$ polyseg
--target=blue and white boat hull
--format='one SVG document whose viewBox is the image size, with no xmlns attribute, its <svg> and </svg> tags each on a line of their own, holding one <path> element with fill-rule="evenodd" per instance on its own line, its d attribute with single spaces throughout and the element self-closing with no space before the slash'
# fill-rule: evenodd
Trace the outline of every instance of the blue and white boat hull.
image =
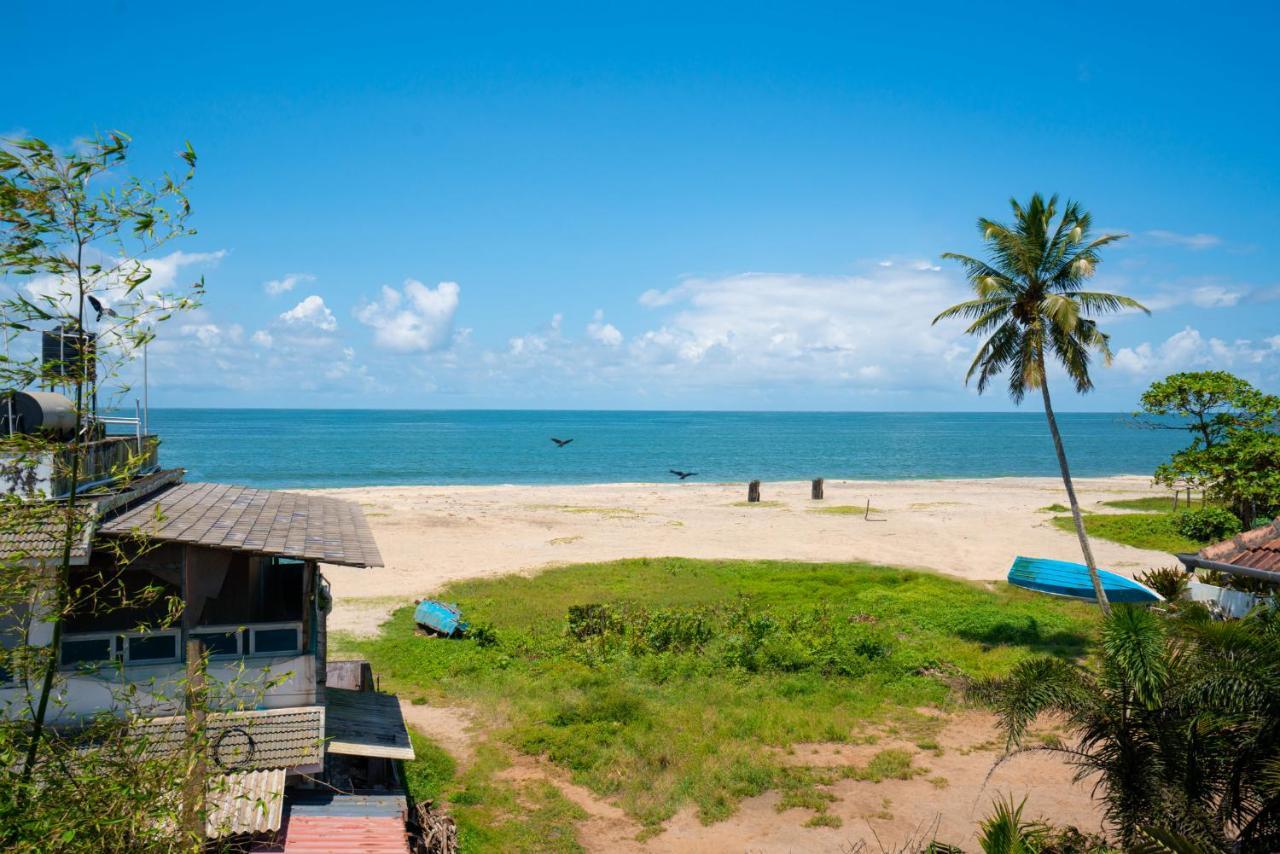
<svg viewBox="0 0 1280 854">
<path fill-rule="evenodd" d="M 1008 574 L 1008 582 L 1013 585 L 1043 593 L 1089 601 L 1097 601 L 1087 567 L 1081 564 L 1054 560 L 1019 556 L 1015 560 Z M 1146 604 L 1164 601 L 1163 597 L 1150 588 L 1130 578 L 1100 569 L 1098 573 L 1104 592 L 1111 603 L 1139 603 Z"/>
</svg>

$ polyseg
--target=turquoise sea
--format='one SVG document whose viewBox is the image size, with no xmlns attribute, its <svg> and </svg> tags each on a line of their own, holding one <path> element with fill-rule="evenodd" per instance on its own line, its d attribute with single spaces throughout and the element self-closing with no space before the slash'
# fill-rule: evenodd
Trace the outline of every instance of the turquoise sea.
<svg viewBox="0 0 1280 854">
<path fill-rule="evenodd" d="M 336 487 L 357 485 L 642 482 L 673 481 L 669 468 L 697 472 L 697 481 L 730 481 L 826 478 L 881 479 L 1058 475 L 1058 469 L 1043 414 L 1033 410 L 1011 413 L 883 413 L 544 411 L 280 410 L 158 409 L 151 412 L 151 429 L 162 437 L 161 463 L 188 469 L 188 479 L 273 487 Z M 1140 427 L 1127 414 L 1063 414 L 1059 417 L 1074 475 L 1148 474 L 1186 441 L 1184 433 Z M 550 437 L 574 439 L 567 447 L 556 448 Z"/>
</svg>

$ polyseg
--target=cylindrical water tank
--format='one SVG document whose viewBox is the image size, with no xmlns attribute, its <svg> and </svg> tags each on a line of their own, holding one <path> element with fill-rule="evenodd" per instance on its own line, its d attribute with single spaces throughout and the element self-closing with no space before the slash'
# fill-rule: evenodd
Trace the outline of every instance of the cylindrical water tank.
<svg viewBox="0 0 1280 854">
<path fill-rule="evenodd" d="M 52 392 L 28 391 L 0 392 L 0 423 L 4 428 L 0 433 L 16 433 L 31 434 L 41 432 L 60 437 L 69 437 L 75 432 L 76 420 L 74 403 L 64 395 Z"/>
</svg>

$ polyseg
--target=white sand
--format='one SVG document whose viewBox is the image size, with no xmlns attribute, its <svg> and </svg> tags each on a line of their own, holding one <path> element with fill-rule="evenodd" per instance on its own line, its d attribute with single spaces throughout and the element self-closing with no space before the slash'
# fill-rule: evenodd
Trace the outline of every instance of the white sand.
<svg viewBox="0 0 1280 854">
<path fill-rule="evenodd" d="M 1002 579 L 1017 554 L 1079 561 L 1077 539 L 1050 523 L 1055 514 L 1039 509 L 1066 500 L 1062 482 L 1055 478 L 1001 478 L 977 480 L 881 481 L 828 481 L 824 502 L 810 501 L 808 482 L 764 483 L 762 505 L 745 506 L 745 484 L 621 484 L 553 486 L 457 486 L 373 487 L 324 491 L 362 504 L 387 566 L 370 570 L 329 566 L 323 571 L 333 584 L 336 605 L 328 625 L 337 630 L 371 634 L 397 605 L 430 594 L 452 580 L 538 570 L 552 565 L 633 557 L 766 558 L 814 561 L 864 561 L 929 569 L 974 580 Z M 1076 488 L 1084 508 L 1105 513 L 1102 501 L 1156 494 L 1147 476 L 1078 479 Z M 1102 566 L 1125 574 L 1172 563 L 1172 556 L 1094 540 L 1095 555 Z M 835 506 L 865 506 L 868 499 L 877 511 L 868 522 L 861 514 L 837 515 L 814 511 Z"/>
</svg>

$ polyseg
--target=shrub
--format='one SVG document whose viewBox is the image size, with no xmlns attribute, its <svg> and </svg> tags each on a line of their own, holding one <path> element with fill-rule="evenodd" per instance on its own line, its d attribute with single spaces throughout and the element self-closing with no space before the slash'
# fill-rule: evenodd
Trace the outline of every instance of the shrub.
<svg viewBox="0 0 1280 854">
<path fill-rule="evenodd" d="M 1149 570 L 1139 575 L 1137 580 L 1149 587 L 1169 601 L 1173 601 L 1182 598 L 1188 586 L 1189 576 L 1185 571 L 1178 567 L 1165 567 Z"/>
<path fill-rule="evenodd" d="M 1175 515 L 1174 525 L 1179 534 L 1193 540 L 1204 543 L 1216 542 L 1232 537 L 1242 531 L 1242 524 L 1239 518 L 1227 509 L 1218 507 L 1207 507 L 1197 510 L 1185 511 Z"/>
</svg>

